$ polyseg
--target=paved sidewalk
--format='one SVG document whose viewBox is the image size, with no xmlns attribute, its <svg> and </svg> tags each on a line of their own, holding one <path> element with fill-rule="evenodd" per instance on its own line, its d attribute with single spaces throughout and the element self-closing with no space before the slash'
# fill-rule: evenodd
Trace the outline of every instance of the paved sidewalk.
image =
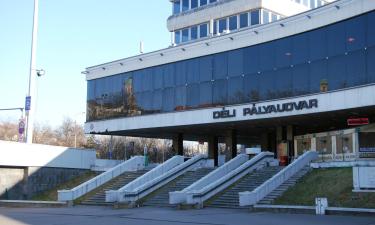
<svg viewBox="0 0 375 225">
<path fill-rule="evenodd" d="M 191 224 L 206 225 L 283 225 L 317 225 L 375 225 L 375 217 L 330 216 L 303 215 L 260 213 L 250 213 L 245 210 L 215 209 L 191 210 L 178 210 L 170 208 L 152 208 L 146 207 L 134 209 L 128 209 L 114 210 L 110 208 L 100 207 L 84 207 L 80 206 L 69 208 L 35 208 L 29 209 L 21 208 L 0 208 L 0 225 L 118 225 L 122 224 L 131 225 L 187 225 Z"/>
</svg>

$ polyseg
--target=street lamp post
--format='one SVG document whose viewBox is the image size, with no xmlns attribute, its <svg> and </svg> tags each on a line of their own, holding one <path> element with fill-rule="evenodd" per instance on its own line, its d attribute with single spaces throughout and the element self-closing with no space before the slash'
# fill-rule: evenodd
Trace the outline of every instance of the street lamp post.
<svg viewBox="0 0 375 225">
<path fill-rule="evenodd" d="M 34 116 L 36 105 L 36 78 L 38 75 L 38 71 L 36 67 L 37 38 L 38 28 L 38 11 L 39 13 L 38 2 L 40 0 L 34 0 L 34 4 L 33 25 L 32 37 L 31 52 L 30 68 L 29 75 L 29 86 L 28 90 L 29 106 L 31 106 L 26 109 L 27 126 L 26 133 L 26 143 L 32 144 L 33 139 L 34 120 Z"/>
</svg>

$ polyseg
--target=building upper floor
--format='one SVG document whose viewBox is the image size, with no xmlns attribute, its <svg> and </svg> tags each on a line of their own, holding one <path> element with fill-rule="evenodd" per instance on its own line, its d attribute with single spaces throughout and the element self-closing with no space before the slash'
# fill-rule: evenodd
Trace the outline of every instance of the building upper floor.
<svg viewBox="0 0 375 225">
<path fill-rule="evenodd" d="M 373 62 L 375 58 L 375 33 L 373 28 L 375 24 L 375 2 L 343 0 L 339 4 L 321 8 L 313 14 L 303 14 L 283 21 L 276 25 L 263 25 L 266 29 L 256 29 L 225 35 L 205 41 L 188 44 L 139 56 L 135 58 L 122 60 L 94 67 L 88 69 L 88 121 L 162 113 L 219 107 L 296 97 L 324 92 L 353 88 L 375 84 L 375 68 Z M 216 44 L 213 40 L 222 41 Z"/>
<path fill-rule="evenodd" d="M 177 45 L 181 43 L 195 41 L 198 39 L 210 37 L 243 29 L 249 27 L 276 21 L 282 18 L 290 16 L 324 5 L 334 0 L 172 0 L 173 15 L 168 18 L 167 23 L 168 30 L 173 33 L 172 41 L 172 45 Z"/>
</svg>

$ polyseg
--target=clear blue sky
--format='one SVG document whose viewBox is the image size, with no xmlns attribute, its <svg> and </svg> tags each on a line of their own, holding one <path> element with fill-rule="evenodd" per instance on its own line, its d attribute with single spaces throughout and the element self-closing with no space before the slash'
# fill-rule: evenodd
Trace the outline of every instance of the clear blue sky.
<svg viewBox="0 0 375 225">
<path fill-rule="evenodd" d="M 170 42 L 170 35 L 166 28 L 166 19 L 171 13 L 171 6 L 169 0 L 149 0 L 145 1 L 113 0 L 100 1 L 96 0 L 39 0 L 39 25 L 37 63 L 38 67 L 46 70 L 46 75 L 38 80 L 37 108 L 36 119 L 38 123 L 58 126 L 64 117 L 72 117 L 83 124 L 84 118 L 79 114 L 86 110 L 86 84 L 85 77 L 81 73 L 86 67 L 138 54 L 140 40 L 144 40 L 144 48 L 145 52 L 167 47 Z M 32 26 L 33 0 L 16 1 L 12 0 L 0 0 L 0 108 L 17 107 L 24 107 L 24 99 L 27 92 L 30 55 L 31 32 Z M 20 116 L 19 112 L 4 113 L 0 111 L 0 121 L 11 120 L 18 120 Z"/>
</svg>

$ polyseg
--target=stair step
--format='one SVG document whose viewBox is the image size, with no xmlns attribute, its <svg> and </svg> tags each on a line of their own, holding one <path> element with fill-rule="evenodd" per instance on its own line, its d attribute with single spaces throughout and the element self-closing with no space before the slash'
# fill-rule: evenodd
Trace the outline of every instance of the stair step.
<svg viewBox="0 0 375 225">
<path fill-rule="evenodd" d="M 89 193 L 88 196 L 79 204 L 86 205 L 113 205 L 113 203 L 109 203 L 105 202 L 105 192 L 111 190 L 117 190 L 127 184 L 139 177 L 147 172 L 147 170 L 140 170 L 142 171 L 130 172 L 126 172 L 109 181 L 103 185 L 102 184 L 101 188 L 94 193 Z"/>
<path fill-rule="evenodd" d="M 190 171 L 185 173 L 169 183 L 152 193 L 147 197 L 146 197 L 144 202 L 143 205 L 148 206 L 157 206 L 161 207 L 168 206 L 170 207 L 169 202 L 169 192 L 178 191 L 182 190 L 206 175 L 212 171 L 214 169 L 199 169 L 195 171 Z"/>
<path fill-rule="evenodd" d="M 239 192 L 249 191 L 253 190 L 262 184 L 273 176 L 283 168 L 281 167 L 267 167 L 250 173 L 238 181 L 237 183 L 218 194 L 204 204 L 209 207 L 226 208 L 241 208 L 239 205 Z"/>
</svg>

